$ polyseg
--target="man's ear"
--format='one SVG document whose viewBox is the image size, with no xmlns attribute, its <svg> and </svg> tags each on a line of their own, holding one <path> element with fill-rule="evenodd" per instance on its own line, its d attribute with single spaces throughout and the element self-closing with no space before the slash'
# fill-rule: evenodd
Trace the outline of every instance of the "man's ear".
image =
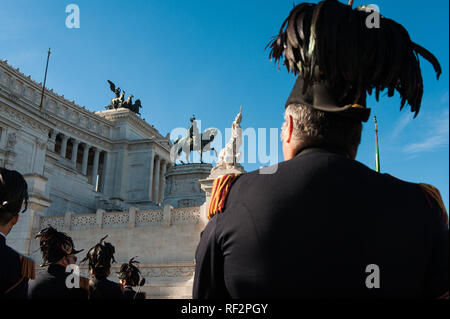
<svg viewBox="0 0 450 319">
<path fill-rule="evenodd" d="M 13 226 L 18 222 L 19 218 L 19 214 L 17 214 L 11 219 L 10 224 L 11 222 L 11 226 Z"/>
<path fill-rule="evenodd" d="M 292 137 L 293 127 L 293 119 L 291 115 L 288 115 L 287 122 L 287 127 L 286 134 L 285 138 L 286 138 L 285 142 L 288 143 L 290 143 Z"/>
</svg>

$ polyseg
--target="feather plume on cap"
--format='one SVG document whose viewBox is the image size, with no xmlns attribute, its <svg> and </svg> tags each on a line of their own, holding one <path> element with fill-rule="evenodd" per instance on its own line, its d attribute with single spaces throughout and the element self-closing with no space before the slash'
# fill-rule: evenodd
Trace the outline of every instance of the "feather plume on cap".
<svg viewBox="0 0 450 319">
<path fill-rule="evenodd" d="M 126 280 L 128 285 L 132 286 L 136 286 L 139 284 L 140 278 L 140 271 L 137 266 L 133 265 L 138 263 L 140 263 L 134 259 L 138 256 L 134 256 L 136 257 L 131 258 L 129 262 L 128 263 L 124 263 L 121 265 L 120 270 L 118 274 L 119 279 L 124 280 Z"/>
<path fill-rule="evenodd" d="M 71 237 L 64 233 L 58 231 L 54 228 L 48 224 L 48 227 L 41 230 L 35 237 L 35 238 L 40 240 L 40 249 L 43 255 L 43 263 L 39 266 L 43 267 L 60 260 L 64 257 L 73 254 L 77 254 L 84 250 L 75 250 L 73 241 Z"/>
<path fill-rule="evenodd" d="M 389 97 L 393 96 L 395 91 L 399 92 L 401 99 L 400 111 L 407 102 L 417 117 L 420 109 L 423 93 L 423 84 L 419 60 L 419 55 L 432 64 L 438 79 L 442 71 L 437 58 L 427 50 L 412 41 L 406 29 L 401 25 L 390 19 L 380 16 L 380 28 L 370 28 L 366 26 L 366 21 L 371 13 L 365 5 L 354 9 L 336 0 L 325 0 L 317 4 L 303 3 L 295 6 L 281 26 L 279 33 L 268 45 L 271 59 L 278 63 L 282 60 L 288 71 L 294 73 L 303 82 L 298 84 L 296 90 L 302 90 L 297 96 L 305 94 L 318 83 L 325 83 L 326 90 L 330 92 L 333 107 L 342 107 L 347 104 L 356 103 L 365 106 L 366 93 L 372 94 L 374 90 L 377 101 L 381 92 L 386 89 Z M 289 103 L 302 102 L 302 97 L 298 101 L 291 95 Z M 313 102 L 313 97 L 304 99 Z M 315 95 L 314 89 L 310 95 Z M 327 111 L 326 108 L 320 110 Z"/>
<path fill-rule="evenodd" d="M 107 235 L 100 239 L 100 242 L 91 248 L 90 248 L 85 258 L 81 262 L 83 263 L 88 261 L 89 267 L 96 275 L 101 274 L 107 276 L 112 262 L 116 262 L 114 258 L 115 248 L 113 245 L 107 242 L 102 242 L 109 236 Z"/>
</svg>

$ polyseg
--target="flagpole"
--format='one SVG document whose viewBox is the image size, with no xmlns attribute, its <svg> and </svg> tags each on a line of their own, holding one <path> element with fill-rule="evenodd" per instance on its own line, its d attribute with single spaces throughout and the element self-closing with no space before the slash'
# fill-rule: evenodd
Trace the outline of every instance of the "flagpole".
<svg viewBox="0 0 450 319">
<path fill-rule="evenodd" d="M 46 82 L 47 73 L 48 69 L 49 58 L 51 53 L 50 49 L 49 47 L 48 53 L 46 66 L 44 79 L 42 92 L 41 96 L 40 107 L 39 106 L 40 111 L 42 111 L 43 103 L 44 94 Z"/>
<path fill-rule="evenodd" d="M 374 116 L 375 127 L 376 143 L 376 157 L 375 170 L 376 172 L 380 172 L 380 158 L 379 151 L 378 134 L 378 128 L 376 116 Z"/>
</svg>

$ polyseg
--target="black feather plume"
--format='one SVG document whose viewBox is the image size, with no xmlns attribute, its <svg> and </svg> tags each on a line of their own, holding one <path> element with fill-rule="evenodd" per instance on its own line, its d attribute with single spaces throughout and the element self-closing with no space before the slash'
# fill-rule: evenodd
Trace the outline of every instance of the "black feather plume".
<svg viewBox="0 0 450 319">
<path fill-rule="evenodd" d="M 443 71 L 436 57 L 426 49 L 411 41 L 409 34 L 403 26 L 390 19 L 380 16 L 380 28 L 368 28 L 365 23 L 371 13 L 365 5 L 354 9 L 336 0 L 325 0 L 317 4 L 303 3 L 295 6 L 281 26 L 279 33 L 266 47 L 270 47 L 269 58 L 279 65 L 281 59 L 288 70 L 304 80 L 304 93 L 312 83 L 325 80 L 340 91 L 344 100 L 350 98 L 356 101 L 361 97 L 374 92 L 377 101 L 381 92 L 387 89 L 388 96 L 393 96 L 396 90 L 401 96 L 401 109 L 407 102 L 416 116 L 419 112 L 423 93 L 423 84 L 419 59 L 419 55 L 432 64 L 438 78 Z"/>
<path fill-rule="evenodd" d="M 94 246 L 89 250 L 85 258 L 81 262 L 83 263 L 88 261 L 89 267 L 94 273 L 98 277 L 100 273 L 103 276 L 107 275 L 111 265 L 111 262 L 116 262 L 114 256 L 115 248 L 112 244 L 108 242 L 104 242 L 108 235 L 106 235 Z"/>
</svg>

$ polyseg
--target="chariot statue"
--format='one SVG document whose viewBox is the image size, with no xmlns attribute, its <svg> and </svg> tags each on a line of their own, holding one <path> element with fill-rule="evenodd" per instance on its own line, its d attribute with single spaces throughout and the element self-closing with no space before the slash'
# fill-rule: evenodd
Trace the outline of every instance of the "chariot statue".
<svg viewBox="0 0 450 319">
<path fill-rule="evenodd" d="M 130 93 L 126 101 L 125 98 L 125 91 L 123 90 L 119 87 L 116 88 L 115 84 L 111 81 L 107 80 L 110 86 L 111 91 L 114 92 L 115 96 L 116 97 L 112 98 L 110 103 L 108 106 L 104 107 L 109 110 L 114 109 L 122 108 L 126 108 L 132 111 L 137 114 L 140 114 L 139 109 L 142 107 L 140 99 L 137 99 L 133 105 L 133 103 L 132 99 L 135 97 L 131 94 Z"/>
</svg>

